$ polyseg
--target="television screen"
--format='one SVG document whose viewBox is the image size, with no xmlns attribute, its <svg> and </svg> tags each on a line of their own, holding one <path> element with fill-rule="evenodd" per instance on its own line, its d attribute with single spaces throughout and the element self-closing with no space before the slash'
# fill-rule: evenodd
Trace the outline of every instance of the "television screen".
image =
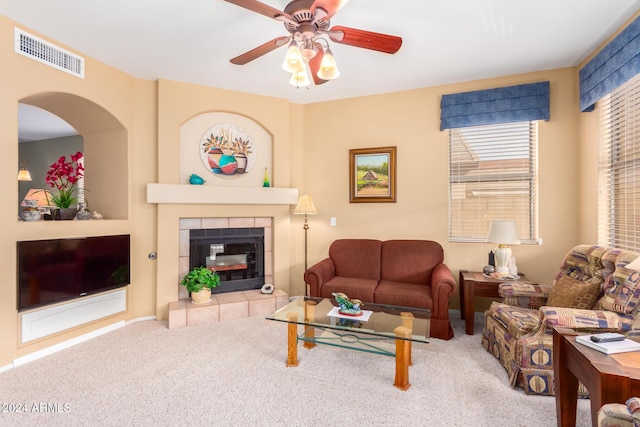
<svg viewBox="0 0 640 427">
<path fill-rule="evenodd" d="M 24 241 L 17 242 L 17 263 L 18 311 L 24 310 L 60 302 L 125 286 L 130 283 L 130 235 L 114 235 L 110 236 Z"/>
</svg>

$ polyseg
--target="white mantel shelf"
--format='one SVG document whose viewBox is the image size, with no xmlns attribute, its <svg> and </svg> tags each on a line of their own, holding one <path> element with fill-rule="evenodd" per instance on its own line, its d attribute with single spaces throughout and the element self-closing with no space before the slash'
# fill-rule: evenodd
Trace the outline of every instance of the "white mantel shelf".
<svg viewBox="0 0 640 427">
<path fill-rule="evenodd" d="M 147 183 L 147 202 L 157 204 L 230 204 L 295 205 L 298 201 L 298 189 L 292 188 L 262 187 L 227 187 L 207 185 L 161 184 L 157 183 Z"/>
</svg>

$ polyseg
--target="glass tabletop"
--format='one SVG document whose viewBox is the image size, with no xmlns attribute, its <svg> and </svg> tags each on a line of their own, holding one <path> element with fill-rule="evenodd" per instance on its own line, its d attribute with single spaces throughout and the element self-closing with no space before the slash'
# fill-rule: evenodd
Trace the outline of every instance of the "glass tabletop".
<svg viewBox="0 0 640 427">
<path fill-rule="evenodd" d="M 425 343 L 429 342 L 429 328 L 430 310 L 381 304 L 366 303 L 362 305 L 363 316 L 349 316 L 337 314 L 337 303 L 334 299 L 298 296 L 291 298 L 291 302 L 266 318 L 271 320 L 330 329 L 377 336 L 383 338 L 399 338 L 394 331 L 399 325 L 411 329 L 411 334 L 408 340 Z"/>
</svg>

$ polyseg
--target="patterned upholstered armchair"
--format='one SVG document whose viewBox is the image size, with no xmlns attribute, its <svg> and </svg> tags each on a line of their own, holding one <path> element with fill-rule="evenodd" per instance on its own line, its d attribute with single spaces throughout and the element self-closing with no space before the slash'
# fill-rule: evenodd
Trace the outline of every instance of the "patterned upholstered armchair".
<svg viewBox="0 0 640 427">
<path fill-rule="evenodd" d="M 634 397 L 627 400 L 626 404 L 616 403 L 612 403 L 603 405 L 598 412 L 598 427 L 640 427 L 640 398 Z"/>
<path fill-rule="evenodd" d="M 502 303 L 494 302 L 485 313 L 485 325 L 482 337 L 482 345 L 501 362 L 507 371 L 511 384 L 521 386 L 527 394 L 554 395 L 553 381 L 552 350 L 553 343 L 551 325 L 575 329 L 579 333 L 614 331 L 625 334 L 628 338 L 640 340 L 640 272 L 625 267 L 640 255 L 633 252 L 596 246 L 580 245 L 571 249 L 564 259 L 562 265 L 551 286 L 529 284 L 520 286 L 506 283 L 500 285 L 500 292 L 504 299 Z M 581 386 L 580 394 L 586 395 L 587 391 Z"/>
</svg>

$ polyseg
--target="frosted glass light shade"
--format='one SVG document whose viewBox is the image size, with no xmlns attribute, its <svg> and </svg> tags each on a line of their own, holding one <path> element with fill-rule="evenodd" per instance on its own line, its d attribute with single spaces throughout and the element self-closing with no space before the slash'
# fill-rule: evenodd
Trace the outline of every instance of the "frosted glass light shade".
<svg viewBox="0 0 640 427">
<path fill-rule="evenodd" d="M 309 79 L 306 70 L 304 68 L 302 72 L 297 72 L 293 73 L 289 82 L 292 86 L 299 88 L 300 87 L 308 87 L 311 83 Z"/>
<path fill-rule="evenodd" d="M 331 80 L 337 78 L 340 74 L 339 70 L 337 69 L 337 65 L 330 49 L 327 47 L 323 56 L 320 67 L 317 74 L 321 79 L 326 80 Z"/>
<path fill-rule="evenodd" d="M 285 71 L 293 73 L 299 73 L 304 71 L 305 67 L 303 58 L 300 50 L 294 41 L 292 41 L 287 51 L 282 67 Z"/>
</svg>

